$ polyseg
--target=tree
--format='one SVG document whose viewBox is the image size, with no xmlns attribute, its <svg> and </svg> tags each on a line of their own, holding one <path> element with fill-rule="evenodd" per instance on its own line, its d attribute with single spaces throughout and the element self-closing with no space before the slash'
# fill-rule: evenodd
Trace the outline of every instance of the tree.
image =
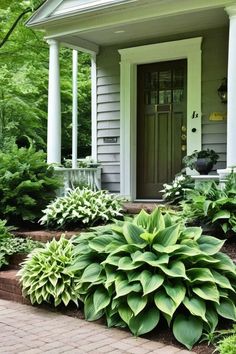
<svg viewBox="0 0 236 354">
<path fill-rule="evenodd" d="M 48 46 L 43 39 L 43 34 L 25 27 L 24 23 L 31 12 L 43 2 L 36 0 L 30 1 L 24 0 L 20 2 L 16 0 L 1 0 L 0 19 L 1 23 L 0 30 L 0 124 L 0 148 L 6 147 L 7 144 L 13 140 L 19 140 L 25 135 L 34 140 L 38 148 L 46 148 L 47 107 L 48 67 Z M 86 150 L 86 154 L 89 154 L 90 146 L 90 57 L 80 52 L 79 59 L 79 141 L 79 151 Z M 67 49 L 62 49 L 60 58 L 61 62 L 62 119 L 63 155 L 67 157 L 71 154 L 71 103 L 72 99 L 71 58 L 71 51 Z"/>
</svg>

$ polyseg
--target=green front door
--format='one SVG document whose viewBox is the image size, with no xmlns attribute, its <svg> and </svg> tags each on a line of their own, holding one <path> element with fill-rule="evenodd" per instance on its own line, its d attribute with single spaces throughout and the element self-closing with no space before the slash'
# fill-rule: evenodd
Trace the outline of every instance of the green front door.
<svg viewBox="0 0 236 354">
<path fill-rule="evenodd" d="M 186 135 L 187 87 L 187 60 L 178 60 L 151 64 L 139 65 L 137 69 L 137 174 L 137 199 L 154 199 L 162 197 L 160 191 L 164 183 L 171 182 L 174 178 L 175 174 L 181 171 L 182 165 L 182 159 L 186 152 Z"/>
</svg>

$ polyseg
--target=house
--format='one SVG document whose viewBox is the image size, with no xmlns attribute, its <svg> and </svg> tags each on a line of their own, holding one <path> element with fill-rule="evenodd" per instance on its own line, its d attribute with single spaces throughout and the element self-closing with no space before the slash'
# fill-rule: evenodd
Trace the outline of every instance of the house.
<svg viewBox="0 0 236 354">
<path fill-rule="evenodd" d="M 102 179 L 103 187 L 113 192 L 118 192 L 132 200 L 145 200 L 156 199 L 163 183 L 171 181 L 176 173 L 180 171 L 182 157 L 192 151 L 208 148 L 213 149 L 221 156 L 216 168 L 222 176 L 236 164 L 236 0 L 68 0 L 47 0 L 28 21 L 28 26 L 45 31 L 45 36 L 50 48 L 48 127 L 48 162 L 60 162 L 61 137 L 60 124 L 60 97 L 59 46 L 66 46 L 73 49 L 74 66 L 74 107 L 73 124 L 76 128 L 76 74 L 76 60 L 77 50 L 91 53 L 92 101 L 92 153 L 94 158 L 101 162 L 103 169 Z M 222 103 L 218 93 L 224 78 L 227 78 L 228 90 L 228 103 Z M 76 129 L 74 129 L 74 146 L 76 146 Z"/>
</svg>

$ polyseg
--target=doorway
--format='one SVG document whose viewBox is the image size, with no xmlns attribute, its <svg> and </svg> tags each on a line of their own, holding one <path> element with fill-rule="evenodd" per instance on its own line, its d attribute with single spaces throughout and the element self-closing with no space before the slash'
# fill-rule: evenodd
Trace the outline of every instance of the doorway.
<svg viewBox="0 0 236 354">
<path fill-rule="evenodd" d="M 181 171 L 182 167 L 182 158 L 186 155 L 187 149 L 187 59 L 180 60 L 160 62 L 152 64 L 137 65 L 137 165 L 137 199 L 156 199 L 161 197 L 160 191 L 163 187 L 163 183 L 168 183 L 172 181 L 177 173 Z"/>
</svg>

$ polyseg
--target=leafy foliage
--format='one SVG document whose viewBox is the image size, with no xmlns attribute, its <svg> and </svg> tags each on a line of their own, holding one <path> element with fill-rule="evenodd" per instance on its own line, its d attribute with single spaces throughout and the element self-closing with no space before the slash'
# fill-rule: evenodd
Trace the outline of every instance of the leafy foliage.
<svg viewBox="0 0 236 354">
<path fill-rule="evenodd" d="M 43 212 L 45 215 L 40 219 L 41 224 L 45 224 L 50 227 L 64 228 L 66 227 L 86 225 L 91 226 L 102 222 L 106 222 L 114 218 L 122 215 L 121 199 L 110 194 L 106 191 L 102 190 L 98 191 L 94 191 L 85 187 L 81 189 L 79 187 L 73 190 L 70 190 L 66 196 L 58 198 L 49 205 Z"/>
<path fill-rule="evenodd" d="M 83 301 L 86 319 L 92 321 L 105 315 L 108 326 L 117 326 L 128 327 L 134 335 L 141 335 L 154 329 L 158 325 L 160 318 L 164 318 L 173 331 L 176 339 L 190 349 L 202 336 L 203 331 L 209 332 L 215 330 L 220 317 L 236 320 L 235 300 L 236 280 L 236 267 L 227 255 L 219 252 L 224 242 L 210 236 L 204 236 L 200 227 L 185 227 L 181 221 L 167 213 L 163 215 L 157 207 L 150 216 L 143 210 L 132 222 L 127 221 L 111 226 L 101 227 L 89 233 L 85 233 L 74 239 L 75 247 L 75 255 L 74 264 L 69 268 L 78 278 L 77 290 L 81 301 Z"/>
<path fill-rule="evenodd" d="M 23 290 L 23 294 L 29 297 L 32 304 L 36 303 L 41 304 L 42 302 L 53 303 L 55 307 L 62 303 L 67 306 L 70 301 L 73 301 L 77 305 L 77 294 L 75 290 L 76 282 L 76 277 L 67 270 L 68 266 L 70 266 L 74 259 L 73 252 L 73 246 L 71 242 L 63 237 L 61 237 L 59 241 L 54 240 L 47 243 L 43 249 L 37 249 L 33 251 L 23 263 L 23 266 L 18 273 Z"/>
<path fill-rule="evenodd" d="M 1 68 L 0 77 L 0 149 L 4 149 L 13 142 L 20 140 L 26 135 L 36 143 L 37 148 L 46 148 L 47 106 L 48 70 L 48 45 L 43 38 L 44 34 L 26 27 L 25 22 L 30 14 L 30 11 L 26 15 L 22 17 L 8 39 L 1 48 L 0 53 L 0 64 Z M 79 129 L 78 146 L 78 151 L 81 157 L 83 157 L 90 154 L 91 127 L 90 112 L 91 108 L 90 99 L 90 56 L 83 53 L 79 53 L 79 66 L 78 84 L 79 88 L 78 97 Z M 62 133 L 64 137 L 62 149 L 63 156 L 68 157 L 71 153 L 71 128 L 72 106 L 72 84 L 71 80 L 72 66 L 72 55 L 69 49 L 61 48 L 60 53 L 61 79 L 62 114 Z M 0 45 L 4 40 L 12 25 L 19 16 L 27 10 L 33 10 L 43 2 L 39 0 L 23 0 L 19 1 L 15 0 L 1 0 L 0 19 L 1 17 L 0 40 Z"/>
<path fill-rule="evenodd" d="M 197 223 L 201 221 L 201 223 L 212 223 L 216 228 L 220 226 L 224 233 L 231 231 L 236 232 L 236 174 L 232 173 L 229 177 L 224 189 L 223 189 L 214 182 L 206 182 L 197 184 L 194 190 L 186 192 L 186 201 L 182 202 L 183 211 L 183 215 L 189 218 L 193 222 Z"/>
<path fill-rule="evenodd" d="M 171 203 L 176 204 L 185 199 L 185 195 L 188 190 L 192 190 L 194 187 L 194 180 L 189 176 L 181 174 L 176 176 L 172 183 L 168 184 L 163 184 L 164 189 L 160 191 L 164 193 L 163 196 L 164 200 Z"/>
<path fill-rule="evenodd" d="M 236 352 L 236 334 L 229 336 L 223 339 L 219 344 L 217 348 L 219 352 L 219 354 L 235 354 Z"/>
<path fill-rule="evenodd" d="M 5 265 L 9 265 L 9 256 L 18 253 L 28 253 L 30 252 L 37 247 L 41 247 L 42 245 L 40 242 L 34 241 L 30 239 L 25 239 L 15 238 L 11 233 L 12 227 L 10 227 L 6 226 L 6 220 L 0 220 L 0 269 Z"/>
<path fill-rule="evenodd" d="M 45 161 L 45 154 L 41 151 L 36 152 L 32 145 L 29 149 L 23 148 L 18 149 L 15 145 L 6 153 L 0 151 L 0 217 L 6 219 L 11 223 L 16 224 L 22 222 L 22 220 L 31 222 L 36 220 L 42 216 L 41 210 L 55 197 L 55 191 L 60 185 L 60 181 L 53 176 L 53 168 L 48 166 Z"/>
</svg>

